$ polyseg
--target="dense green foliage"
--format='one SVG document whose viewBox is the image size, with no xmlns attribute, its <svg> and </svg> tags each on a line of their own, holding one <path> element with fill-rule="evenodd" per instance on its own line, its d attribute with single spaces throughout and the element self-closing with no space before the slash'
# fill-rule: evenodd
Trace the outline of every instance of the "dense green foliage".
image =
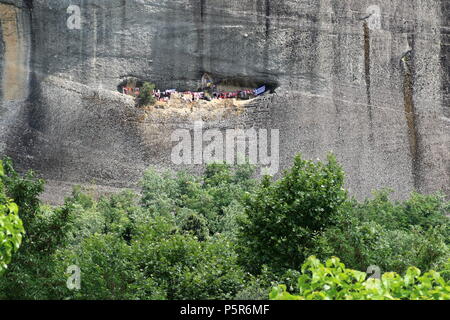
<svg viewBox="0 0 450 320">
<path fill-rule="evenodd" d="M 19 207 L 19 213 L 26 231 L 20 250 L 14 255 L 14 260 L 9 269 L 3 276 L 0 282 L 0 298 L 9 298 L 32 299 L 38 297 L 44 297 L 50 288 L 48 279 L 53 273 L 53 254 L 57 248 L 64 246 L 66 237 L 70 209 L 66 206 L 54 209 L 41 205 L 38 196 L 43 190 L 44 182 L 39 179 L 35 179 L 33 172 L 29 172 L 22 178 L 13 168 L 10 160 L 3 161 L 5 174 L 1 178 L 6 188 L 6 192 L 9 197 L 15 200 Z"/>
<path fill-rule="evenodd" d="M 325 228 L 334 224 L 339 213 L 345 203 L 347 196 L 346 192 L 343 188 L 344 173 L 330 154 L 327 165 L 320 162 L 316 163 L 304 160 L 299 156 L 295 158 L 293 167 L 290 171 L 285 173 L 284 177 L 276 182 L 272 182 L 266 177 L 255 194 L 247 198 L 246 217 L 242 225 L 241 236 L 241 247 L 245 252 L 244 257 L 252 257 L 252 260 L 246 259 L 248 267 L 253 271 L 257 271 L 259 267 L 265 264 L 276 270 L 299 268 L 306 257 L 305 254 L 312 244 L 312 236 L 322 232 Z"/>
<path fill-rule="evenodd" d="M 319 235 L 315 235 L 314 243 L 308 253 L 316 255 L 323 260 L 334 255 L 339 257 L 347 265 L 359 270 L 364 270 L 371 265 L 376 265 L 384 271 L 402 273 L 410 266 L 415 266 L 423 270 L 438 269 L 442 268 L 450 255 L 448 244 L 450 232 L 450 221 L 447 216 L 449 212 L 449 203 L 445 201 L 443 196 L 437 195 L 426 196 L 413 193 L 408 201 L 400 202 L 393 202 L 388 199 L 389 191 L 375 193 L 375 197 L 360 204 L 355 201 L 351 203 L 352 210 L 346 210 L 338 219 L 336 225 L 330 227 Z"/>
<path fill-rule="evenodd" d="M 2 181 L 0 179 L 0 275 L 7 269 L 7 265 L 11 262 L 12 256 L 19 248 L 21 244 L 24 231 L 22 220 L 18 217 L 18 206 L 11 200 L 6 197 L 4 193 L 4 189 Z M 4 176 L 4 171 L 2 162 L 0 162 L 0 178 Z"/>
<path fill-rule="evenodd" d="M 443 298 L 436 285 L 449 280 L 448 266 L 449 252 L 449 204 L 442 195 L 413 195 L 404 202 L 389 201 L 389 192 L 383 191 L 362 203 L 348 197 L 343 187 L 344 173 L 331 154 L 326 163 L 307 161 L 297 156 L 292 168 L 276 181 L 266 176 L 259 182 L 253 178 L 255 169 L 249 165 L 241 165 L 234 168 L 223 164 L 211 164 L 200 177 L 186 173 L 158 172 L 150 168 L 143 176 L 140 194 L 130 191 L 96 198 L 78 186 L 61 207 L 52 207 L 41 204 L 39 198 L 45 183 L 30 172 L 22 176 L 15 172 L 9 160 L 4 161 L 4 174 L 0 177 L 4 188 L 3 204 L 12 199 L 17 203 L 26 233 L 19 251 L 15 252 L 7 270 L 0 277 L 0 299 L 267 299 L 270 288 L 279 283 L 287 284 L 287 293 L 280 286 L 272 293 L 272 297 L 288 297 L 288 292 L 306 297 L 350 298 L 349 293 L 344 291 L 329 296 L 303 276 L 320 265 L 307 257 L 314 255 L 325 260 L 337 255 L 349 268 L 360 270 L 355 281 L 364 286 L 367 267 L 377 265 L 392 278 L 396 286 L 412 277 L 421 285 L 433 277 L 433 289 L 423 294 L 408 284 L 401 284 L 402 293 L 384 290 L 372 292 L 350 289 L 351 298 L 383 298 L 388 293 L 394 298 Z M 66 287 L 68 267 L 74 265 L 81 269 L 81 289 L 72 291 Z M 328 267 L 339 273 L 351 274 L 334 258 Z M 439 277 L 432 271 L 420 276 L 411 266 L 442 272 Z M 17 211 L 16 207 L 0 207 L 12 214 Z M 305 287 L 299 291 L 298 278 L 304 279 Z M 317 281 L 328 282 L 323 273 Z"/>
<path fill-rule="evenodd" d="M 270 294 L 270 299 L 277 300 L 450 300 L 450 281 L 446 281 L 437 271 L 430 271 L 424 274 L 417 268 L 413 267 L 408 268 L 403 277 L 393 272 L 386 273 L 382 275 L 381 279 L 372 278 L 366 279 L 366 273 L 346 268 L 344 264 L 337 258 L 334 257 L 326 261 L 325 265 L 321 263 L 316 257 L 312 256 L 304 263 L 301 269 L 302 273 L 298 280 L 296 294 L 290 294 L 286 289 L 286 285 L 279 285 L 273 288 Z"/>
</svg>

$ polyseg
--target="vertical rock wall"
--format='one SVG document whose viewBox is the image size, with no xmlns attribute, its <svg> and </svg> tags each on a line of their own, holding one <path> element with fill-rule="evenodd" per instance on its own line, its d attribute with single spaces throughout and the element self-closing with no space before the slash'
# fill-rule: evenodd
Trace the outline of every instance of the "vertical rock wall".
<svg viewBox="0 0 450 320">
<path fill-rule="evenodd" d="M 1 57 L 0 62 L 0 95 L 1 99 L 0 106 L 0 155 L 6 147 L 8 128 L 14 124 L 17 120 L 17 115 L 24 104 L 24 101 L 28 98 L 29 90 L 30 62 L 31 39 L 30 18 L 30 13 L 28 9 L 22 1 L 8 1 L 0 4 L 0 53 Z"/>
<path fill-rule="evenodd" d="M 287 168 L 298 151 L 310 159 L 323 158 L 329 150 L 335 152 L 347 172 L 347 187 L 358 197 L 368 196 L 373 189 L 388 187 L 395 189 L 397 198 L 404 197 L 414 189 L 427 193 L 439 190 L 449 193 L 450 177 L 449 98 L 448 1 L 440 0 L 308 0 L 135 0 L 44 0 L 24 1 L 2 0 L 2 16 L 15 16 L 17 28 L 6 18 L 2 18 L 2 39 L 11 39 L 0 43 L 3 91 L 7 81 L 9 92 L 3 92 L 0 145 L 13 157 L 22 169 L 36 168 L 47 178 L 74 182 L 99 181 L 104 184 L 125 186 L 135 184 L 143 168 L 150 164 L 173 168 L 170 158 L 171 144 L 167 139 L 176 128 L 193 125 L 174 116 L 161 119 L 153 117 L 142 123 L 140 111 L 116 96 L 117 85 L 127 76 L 153 81 L 161 88 L 196 89 L 203 73 L 208 72 L 218 79 L 232 79 L 246 85 L 269 84 L 277 87 L 276 94 L 250 105 L 241 116 L 211 120 L 205 126 L 222 129 L 249 126 L 280 130 L 280 152 L 282 168 Z M 71 5 L 79 6 L 81 15 L 81 28 L 67 28 Z M 26 77 L 27 63 L 31 65 L 32 75 L 29 81 Z M 23 104 L 18 93 L 26 93 L 29 99 Z M 32 57 L 26 57 L 30 44 L 32 48 Z M 23 71 L 11 73 L 12 67 Z"/>
</svg>

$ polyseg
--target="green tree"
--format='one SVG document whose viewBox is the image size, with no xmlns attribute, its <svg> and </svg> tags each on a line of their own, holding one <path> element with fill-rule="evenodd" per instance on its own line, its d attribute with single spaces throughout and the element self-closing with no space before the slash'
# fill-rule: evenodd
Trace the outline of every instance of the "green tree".
<svg viewBox="0 0 450 320">
<path fill-rule="evenodd" d="M 246 218 L 241 221 L 240 240 L 240 246 L 242 261 L 251 272 L 259 272 L 262 265 L 267 265 L 276 270 L 295 269 L 300 267 L 306 257 L 306 251 L 311 245 L 311 238 L 322 231 L 327 227 L 334 224 L 336 218 L 347 199 L 347 193 L 343 188 L 344 174 L 333 155 L 328 155 L 328 163 L 316 162 L 303 160 L 300 155 L 295 158 L 293 167 L 278 181 L 272 182 L 266 176 L 257 192 L 247 197 Z"/>
<path fill-rule="evenodd" d="M 403 274 L 409 266 L 413 265 L 423 270 L 438 269 L 450 258 L 449 237 L 450 220 L 447 216 L 449 204 L 442 195 L 421 195 L 413 193 L 410 198 L 404 201 L 389 201 L 389 191 L 376 192 L 373 199 L 369 199 L 361 203 L 354 201 L 346 211 L 336 218 L 336 224 L 314 237 L 313 242 L 308 251 L 308 255 L 316 255 L 323 260 L 333 256 L 339 256 L 345 264 L 352 268 L 363 271 L 371 265 L 376 265 L 385 271 L 391 271 Z"/>
<path fill-rule="evenodd" d="M 450 202 L 446 201 L 446 196 L 438 193 L 431 195 L 423 195 L 413 192 L 407 200 L 403 201 L 391 201 L 389 198 L 391 190 L 381 190 L 374 193 L 373 199 L 367 199 L 362 203 L 353 203 L 352 215 L 362 222 L 375 222 L 390 230 L 408 230 L 413 226 L 417 226 L 426 229 L 440 226 L 442 229 L 442 235 L 450 242 L 450 220 L 448 217 L 450 210 Z"/>
<path fill-rule="evenodd" d="M 47 281 L 53 273 L 54 264 L 53 255 L 57 249 L 65 245 L 69 229 L 71 216 L 71 206 L 69 205 L 53 209 L 46 206 L 42 206 L 39 200 L 39 194 L 43 191 L 44 181 L 36 178 L 31 170 L 23 176 L 19 175 L 14 169 L 10 159 L 5 159 L 3 163 L 4 167 L 4 174 L 1 178 L 5 186 L 5 191 L 7 195 L 15 200 L 19 207 L 19 213 L 26 231 L 21 248 L 16 254 L 14 259 L 0 281 L 0 298 L 9 299 L 47 299 L 52 297 L 53 286 Z"/>
<path fill-rule="evenodd" d="M 148 82 L 144 82 L 144 83 L 141 89 L 138 97 L 139 101 L 139 105 L 143 106 L 147 105 L 151 105 L 155 103 L 156 101 L 154 95 L 153 97 L 153 92 L 155 88 L 155 84 Z"/>
<path fill-rule="evenodd" d="M 55 257 L 56 263 L 55 271 L 52 276 L 53 284 L 55 282 L 59 297 L 65 299 L 88 300 L 141 300 L 146 299 L 157 300 L 165 298 L 165 293 L 159 290 L 154 280 L 150 277 L 146 277 L 135 261 L 134 254 L 131 248 L 124 239 L 115 234 L 94 234 L 85 239 L 76 247 L 71 247 L 58 251 Z M 81 272 L 81 283 L 80 290 L 70 290 L 66 288 L 65 281 L 69 276 L 65 272 L 70 265 L 75 265 L 79 267 Z"/>
<path fill-rule="evenodd" d="M 286 287 L 275 287 L 271 298 L 332 299 L 387 299 L 446 298 L 450 279 L 448 203 L 442 195 L 423 196 L 415 193 L 406 201 L 390 201 L 388 191 L 377 192 L 374 197 L 363 202 L 347 199 L 347 192 L 343 189 L 344 173 L 331 154 L 326 162 L 311 162 L 296 156 L 293 167 L 277 181 L 265 176 L 260 184 L 253 179 L 254 167 L 248 164 L 232 167 L 226 164 L 210 164 L 201 177 L 184 172 L 160 172 L 150 169 L 143 176 L 141 193 L 126 191 L 95 199 L 77 186 L 62 206 L 52 207 L 41 204 L 39 199 L 44 183 L 31 172 L 21 175 L 14 170 L 10 160 L 4 160 L 0 173 L 0 265 L 3 270 L 0 283 L 0 299 L 264 299 L 273 283 L 284 283 Z M 81 270 L 81 289 L 73 292 L 66 287 L 67 267 L 77 265 Z M 384 271 L 396 271 L 386 274 L 381 281 L 366 281 L 364 271 L 371 265 L 377 265 Z M 22 218 L 26 233 L 18 252 L 17 248 L 23 233 L 17 214 Z M 439 270 L 422 274 L 415 269 L 408 269 L 412 264 L 422 270 Z M 316 259 L 304 260 L 313 254 L 327 263 L 323 265 Z M 347 267 L 332 256 L 339 256 Z"/>
<path fill-rule="evenodd" d="M 197 177 L 185 172 L 179 172 L 175 174 L 169 172 L 159 173 L 153 169 L 149 169 L 145 174 L 142 183 L 142 195 L 141 202 L 143 207 L 147 209 L 151 216 L 158 216 L 175 217 L 179 227 L 188 232 L 193 232 L 198 235 L 202 234 L 202 239 L 207 232 L 211 236 L 225 233 L 232 236 L 236 233 L 238 227 L 235 217 L 245 211 L 241 201 L 246 193 L 253 192 L 257 182 L 252 178 L 255 168 L 247 164 L 232 167 L 226 164 L 212 164 L 207 166 L 203 177 Z"/>
<path fill-rule="evenodd" d="M 242 269 L 237 263 L 237 256 L 232 242 L 220 237 L 206 241 L 199 241 L 195 236 L 177 232 L 177 227 L 168 218 L 158 217 L 154 221 L 142 226 L 138 235 L 133 241 L 132 247 L 134 260 L 139 270 L 143 270 L 146 277 L 154 279 L 158 286 L 165 294 L 166 298 L 170 300 L 199 299 L 230 299 L 244 287 L 244 273 Z"/>
</svg>

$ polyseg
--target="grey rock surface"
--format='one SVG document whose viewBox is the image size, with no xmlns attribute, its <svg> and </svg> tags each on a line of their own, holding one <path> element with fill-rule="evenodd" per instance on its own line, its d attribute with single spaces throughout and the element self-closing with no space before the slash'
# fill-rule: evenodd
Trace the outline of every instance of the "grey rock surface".
<svg viewBox="0 0 450 320">
<path fill-rule="evenodd" d="M 347 172 L 347 186 L 353 195 L 362 198 L 370 195 L 372 190 L 387 187 L 394 189 L 396 198 L 404 198 L 413 190 L 428 193 L 438 191 L 450 194 L 450 106 L 449 81 L 450 51 L 449 47 L 450 5 L 446 0 L 160 0 L 39 0 L 28 1 L 0 0 L 0 53 L 1 57 L 0 153 L 12 156 L 21 170 L 34 168 L 46 179 L 68 183 L 91 183 L 115 187 L 134 187 L 147 166 L 178 169 L 169 159 L 173 145 L 169 137 L 175 129 L 192 127 L 194 119 L 205 119 L 206 128 L 256 127 L 280 130 L 281 168 L 288 168 L 294 155 L 299 152 L 312 159 L 323 159 L 329 151 L 334 151 Z M 125 77 L 132 76 L 151 81 L 161 88 L 196 89 L 204 71 L 219 79 L 228 79 L 243 86 L 271 85 L 277 93 L 251 103 L 241 114 L 220 114 L 214 118 L 199 114 L 181 118 L 175 114 L 145 116 L 130 98 L 117 93 L 117 87 Z M 69 28 L 68 20 L 75 12 L 67 9 L 72 5 L 80 7 L 81 29 Z M 200 171 L 202 166 L 186 166 L 189 170 Z M 61 198 L 53 185 L 51 193 Z"/>
</svg>

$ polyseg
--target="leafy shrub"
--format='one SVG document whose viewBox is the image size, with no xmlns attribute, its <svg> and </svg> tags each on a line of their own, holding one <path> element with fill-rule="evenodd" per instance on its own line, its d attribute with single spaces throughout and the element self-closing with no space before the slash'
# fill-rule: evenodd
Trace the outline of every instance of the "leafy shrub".
<svg viewBox="0 0 450 320">
<path fill-rule="evenodd" d="M 24 176 L 20 176 L 13 168 L 12 160 L 6 157 L 3 161 L 4 174 L 2 175 L 1 179 L 5 187 L 5 191 L 6 195 L 13 199 L 20 209 L 19 213 L 26 229 L 34 219 L 34 215 L 39 209 L 41 204 L 38 195 L 44 191 L 44 180 L 36 178 L 34 172 L 30 170 Z"/>
<path fill-rule="evenodd" d="M 177 223 L 181 230 L 193 235 L 198 239 L 202 241 L 206 240 L 209 236 L 209 230 L 207 226 L 208 222 L 205 218 L 194 211 L 186 208 L 181 208 L 177 215 Z"/>
<path fill-rule="evenodd" d="M 77 185 L 73 187 L 73 188 L 71 197 L 65 199 L 65 203 L 70 203 L 78 206 L 83 209 L 89 209 L 94 207 L 96 203 L 95 202 L 92 196 L 87 193 L 81 186 Z"/>
<path fill-rule="evenodd" d="M 146 208 L 151 216 L 170 216 L 174 214 L 174 208 L 178 206 L 180 202 L 180 188 L 177 181 L 170 172 L 159 173 L 154 169 L 150 167 L 144 174 L 141 184 L 142 193 L 141 202 L 142 207 Z M 194 177 L 192 183 L 197 183 Z"/>
<path fill-rule="evenodd" d="M 295 269 L 300 267 L 306 257 L 305 253 L 307 248 L 311 246 L 311 238 L 315 234 L 334 224 L 334 221 L 347 199 L 347 194 L 343 187 L 344 175 L 334 156 L 329 155 L 327 164 L 303 160 L 299 155 L 295 158 L 293 167 L 278 181 L 272 182 L 266 177 L 255 194 L 248 196 L 246 208 L 247 218 L 241 221 L 242 227 L 240 233 L 240 247 L 244 261 L 250 271 L 257 273 L 262 265 L 269 265 L 273 270 Z"/>
<path fill-rule="evenodd" d="M 401 230 L 387 230 L 374 222 L 356 223 L 350 223 L 346 226 L 342 226 L 330 228 L 323 233 L 315 238 L 314 245 L 307 251 L 311 254 L 313 253 L 324 259 L 339 254 L 344 262 L 353 268 L 360 270 L 366 270 L 369 265 L 377 265 L 383 270 L 401 273 L 405 272 L 408 266 L 415 265 L 423 269 L 439 268 L 446 260 L 450 256 L 450 252 L 448 247 L 445 243 L 443 236 L 435 230 L 424 231 L 418 228 L 410 230 L 409 232 Z"/>
<path fill-rule="evenodd" d="M 314 237 L 313 244 L 308 251 L 308 255 L 316 255 L 323 260 L 332 256 L 339 256 L 345 264 L 355 269 L 363 271 L 371 265 L 377 265 L 383 270 L 404 273 L 409 266 L 413 265 L 423 270 L 440 268 L 450 256 L 450 249 L 447 244 L 449 240 L 448 236 L 449 220 L 446 214 L 448 203 L 440 195 L 425 196 L 414 194 L 407 200 L 403 202 L 391 202 L 388 198 L 388 191 L 383 191 L 375 195 L 374 199 L 365 201 L 362 205 L 356 202 L 336 219 L 336 224 Z"/>
<path fill-rule="evenodd" d="M 40 204 L 39 195 L 43 188 L 43 181 L 36 178 L 32 171 L 22 175 L 15 172 L 10 161 L 6 160 L 0 180 L 0 219 L 10 219 L 17 210 L 10 198 L 20 205 L 19 214 L 27 231 L 18 252 L 16 242 L 5 251 L 15 254 L 0 282 L 0 299 L 265 299 L 275 280 L 286 285 L 286 291 L 279 286 L 273 295 L 291 298 L 290 293 L 300 293 L 300 298 L 443 298 L 442 293 L 435 284 L 450 280 L 449 244 L 448 202 L 440 195 L 425 196 L 414 193 L 404 202 L 390 201 L 388 191 L 378 192 L 373 199 L 361 203 L 348 199 L 343 186 L 343 172 L 331 155 L 327 163 L 316 163 L 296 158 L 292 168 L 276 183 L 266 176 L 260 184 L 253 179 L 254 168 L 249 164 L 233 167 L 223 164 L 208 165 L 203 176 L 194 176 L 185 172 L 159 173 L 151 169 L 144 174 L 141 195 L 128 191 L 95 199 L 77 186 L 62 207 L 51 207 Z M 364 271 L 371 265 L 377 265 L 384 271 L 394 271 L 404 276 L 388 273 L 380 283 L 364 280 L 357 271 L 347 271 L 336 259 L 325 265 L 326 276 L 318 271 L 314 277 L 311 270 L 319 265 L 308 260 L 309 267 L 299 272 L 307 257 L 312 255 L 324 260 L 338 255 L 349 268 Z M 66 287 L 67 269 L 71 264 L 81 267 L 81 291 L 71 291 Z M 423 270 L 440 270 L 439 276 L 432 272 L 422 276 L 407 270 L 411 264 Z M 322 290 L 315 283 L 324 280 L 327 290 Z M 5 260 L 4 247 L 0 246 L 0 256 Z M 0 227 L 0 237 L 5 235 Z M 304 280 L 299 288 L 299 278 Z"/>
<path fill-rule="evenodd" d="M 71 218 L 71 206 L 67 205 L 53 210 L 48 207 L 41 205 L 38 196 L 43 190 L 44 181 L 36 178 L 31 170 L 22 177 L 14 170 L 10 158 L 3 161 L 4 167 L 4 175 L 0 177 L 4 184 L 6 193 L 9 197 L 13 198 L 19 206 L 19 213 L 26 231 L 20 250 L 16 253 L 14 259 L 0 281 L 0 298 L 31 299 L 44 299 L 52 296 L 53 287 L 45 285 L 53 272 L 53 255 L 58 248 L 66 244 Z"/>
<path fill-rule="evenodd" d="M 266 300 L 267 298 L 267 293 L 270 287 L 271 286 L 265 286 L 263 282 L 262 284 L 258 277 L 256 277 L 245 283 L 245 287 L 235 295 L 234 300 Z"/>
<path fill-rule="evenodd" d="M 164 293 L 158 291 L 158 288 L 151 277 L 145 277 L 141 269 L 139 270 L 134 260 L 132 248 L 123 240 L 112 234 L 105 235 L 95 234 L 83 240 L 79 247 L 75 248 L 69 248 L 56 254 L 58 265 L 53 276 L 55 282 L 60 281 L 58 288 L 60 296 L 64 297 L 64 299 L 113 300 L 118 300 L 165 299 Z M 79 267 L 81 271 L 81 286 L 79 291 L 70 291 L 65 286 L 65 280 L 70 276 L 65 273 L 66 268 L 71 265 L 75 265 Z"/>
<path fill-rule="evenodd" d="M 132 245 L 135 262 L 141 270 L 144 270 L 145 276 L 154 278 L 158 285 L 166 294 L 167 299 L 227 299 L 233 297 L 243 286 L 244 273 L 236 263 L 237 257 L 232 244 L 228 241 L 220 238 L 208 241 L 201 241 L 189 234 L 178 234 L 173 226 L 163 218 L 157 218 L 154 222 L 142 227 L 140 235 L 134 240 Z"/>
<path fill-rule="evenodd" d="M 178 216 L 145 215 L 145 211 L 135 206 L 132 194 L 124 193 L 101 199 L 94 207 L 83 211 L 75 200 L 71 203 L 79 209 L 74 228 L 78 236 L 81 229 L 83 236 L 72 243 L 64 249 L 59 250 L 53 259 L 58 262 L 51 279 L 58 289 L 56 295 L 64 298 L 77 299 L 195 299 L 232 298 L 243 286 L 244 273 L 236 262 L 237 257 L 232 243 L 220 237 L 209 241 L 209 235 L 204 233 L 204 218 L 186 208 L 182 208 L 184 215 L 180 212 Z M 70 265 L 76 265 L 80 267 L 82 274 L 81 290 L 77 292 L 70 292 L 62 281 L 68 277 L 64 270 Z M 103 222 L 105 227 L 97 228 L 82 224 L 93 224 L 101 226 Z"/>
<path fill-rule="evenodd" d="M 161 174 L 152 169 L 147 171 L 142 182 L 142 204 L 149 212 L 151 216 L 175 216 L 180 228 L 197 233 L 207 233 L 211 236 L 224 233 L 230 235 L 235 234 L 238 226 L 234 216 L 235 211 L 243 213 L 244 209 L 240 203 L 246 193 L 254 190 L 256 183 L 252 178 L 254 171 L 254 167 L 247 164 L 238 166 L 234 168 L 226 164 L 212 164 L 206 167 L 204 179 L 193 176 L 185 172 L 174 174 L 167 172 Z M 186 224 L 186 215 L 188 211 L 190 218 L 196 220 L 197 227 L 191 230 Z"/>
<path fill-rule="evenodd" d="M 444 280 L 438 272 L 432 271 L 422 274 L 418 268 L 410 267 L 407 271 L 404 277 L 392 272 L 383 274 L 381 279 L 366 279 L 367 275 L 363 272 L 347 269 L 339 259 L 334 257 L 326 261 L 325 265 L 321 263 L 318 259 L 313 256 L 306 261 L 301 270 L 302 274 L 298 279 L 298 284 L 297 291 L 293 294 L 289 293 L 285 285 L 280 285 L 273 288 L 269 296 L 272 300 L 401 300 L 450 300 L 450 282 Z"/>
<path fill-rule="evenodd" d="M 141 89 L 140 87 L 140 92 L 138 97 L 139 101 L 139 105 L 143 106 L 147 105 L 151 105 L 155 103 L 156 101 L 154 96 L 153 95 L 153 90 L 155 89 L 155 85 L 152 83 L 148 82 L 144 82 L 144 83 Z"/>
<path fill-rule="evenodd" d="M 402 202 L 389 200 L 390 190 L 383 190 L 374 193 L 374 199 L 368 199 L 362 203 L 354 203 L 353 210 L 353 215 L 363 222 L 375 222 L 390 230 L 410 230 L 411 226 L 417 226 L 427 230 L 438 226 L 442 228 L 440 233 L 450 242 L 450 219 L 447 217 L 450 212 L 450 202 L 445 200 L 445 196 L 440 194 L 428 195 L 421 195 L 417 193 L 412 193 L 409 199 Z"/>
<path fill-rule="evenodd" d="M 21 244 L 23 235 L 25 233 L 22 221 L 19 217 L 18 213 L 19 209 L 17 205 L 11 200 L 7 199 L 3 192 L 3 185 L 0 179 L 0 276 L 7 267 L 7 265 L 11 262 L 12 256 L 19 248 Z M 0 160 L 0 178 L 4 176 L 3 164 Z"/>
</svg>

